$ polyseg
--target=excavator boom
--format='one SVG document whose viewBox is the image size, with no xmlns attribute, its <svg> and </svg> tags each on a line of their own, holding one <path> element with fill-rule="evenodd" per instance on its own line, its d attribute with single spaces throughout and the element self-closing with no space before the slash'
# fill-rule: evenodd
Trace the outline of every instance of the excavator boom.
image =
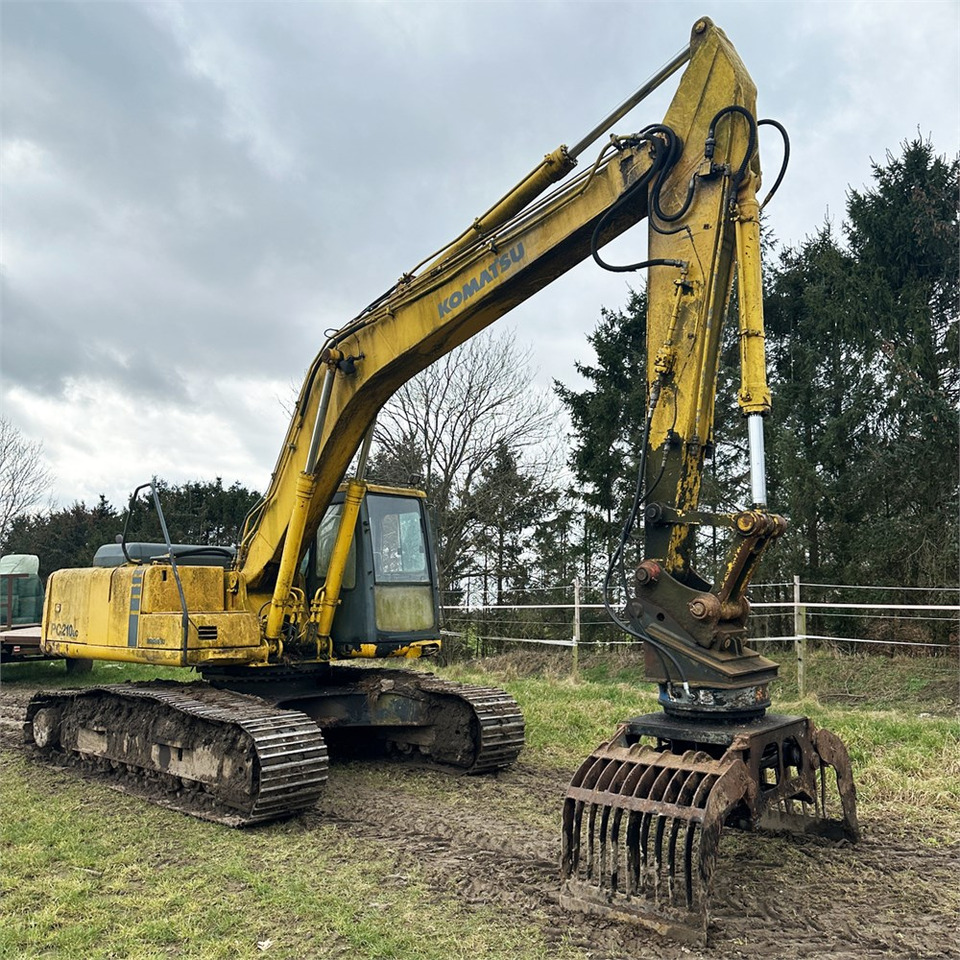
<svg viewBox="0 0 960 960">
<path fill-rule="evenodd" d="M 647 94 L 688 60 L 679 92 L 662 124 L 646 135 L 612 138 L 595 164 L 542 200 L 536 198 L 573 169 L 577 158 L 623 110 L 615 112 L 570 150 L 559 146 L 520 183 L 416 275 L 407 274 L 381 299 L 330 337 L 309 370 L 262 510 L 257 513 L 241 544 L 241 575 L 251 590 L 272 581 L 271 572 L 279 566 L 295 498 L 295 478 L 305 471 L 319 474 L 307 511 L 306 530 L 313 530 L 379 409 L 409 378 L 491 324 L 648 215 L 646 186 L 652 173 L 668 185 L 657 193 L 667 205 L 703 164 L 709 112 L 734 105 L 752 113 L 756 93 L 747 72 L 722 32 L 705 18 L 695 24 L 690 45 L 637 93 Z M 718 191 L 700 187 L 696 200 L 696 213 L 711 207 L 709 221 L 699 225 L 693 243 L 685 236 L 672 243 L 671 259 L 688 261 L 697 276 L 697 300 L 710 297 L 712 310 L 726 303 L 734 263 L 733 234 L 721 212 Z M 748 144 L 738 126 L 729 124 L 719 132 L 713 163 L 740 163 Z M 666 157 L 659 139 L 663 128 L 681 131 L 683 147 L 677 156 Z M 651 282 L 670 289 L 679 276 L 676 267 L 651 271 Z M 715 356 L 717 332 L 713 332 L 709 350 Z M 669 311 L 675 298 L 668 294 L 663 302 Z"/>
</svg>

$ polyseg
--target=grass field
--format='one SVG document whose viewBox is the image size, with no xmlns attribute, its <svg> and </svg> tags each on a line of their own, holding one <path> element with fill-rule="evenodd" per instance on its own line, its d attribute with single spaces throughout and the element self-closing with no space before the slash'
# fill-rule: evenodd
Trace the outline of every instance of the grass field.
<svg viewBox="0 0 960 960">
<path fill-rule="evenodd" d="M 837 691 L 823 704 L 816 695 L 798 700 L 794 657 L 784 656 L 774 701 L 776 713 L 809 715 L 818 725 L 832 729 L 845 741 L 855 768 L 861 816 L 886 816 L 893 822 L 930 829 L 949 844 L 960 844 L 960 721 L 956 701 L 956 662 L 929 658 L 841 657 L 823 652 L 807 656 L 808 689 L 817 682 L 823 690 Z M 481 669 L 472 664 L 446 670 L 452 678 L 474 682 L 491 682 L 487 670 L 522 703 L 528 724 L 526 758 L 535 762 L 553 762 L 572 771 L 595 744 L 608 736 L 618 721 L 632 714 L 659 709 L 653 688 L 643 681 L 642 665 L 632 656 L 600 655 L 586 660 L 573 680 L 565 657 L 532 656 L 494 658 Z M 834 702 L 851 689 L 855 689 L 855 707 Z"/>
<path fill-rule="evenodd" d="M 503 685 L 519 700 L 527 718 L 527 745 L 516 769 L 492 778 L 453 778 L 394 765 L 344 764 L 331 769 L 331 799 L 322 801 L 317 814 L 257 829 L 235 831 L 156 808 L 65 771 L 35 766 L 21 755 L 7 729 L 0 753 L 0 919 L 0 957 L 324 957 L 499 958 L 598 956 L 570 929 L 556 929 L 552 913 L 524 900 L 523 885 L 550 887 L 563 784 L 585 755 L 628 715 L 655 709 L 655 698 L 628 657 L 586 659 L 576 680 L 561 659 L 523 655 L 445 669 L 446 677 Z M 807 714 L 845 739 L 854 762 L 862 824 L 936 858 L 903 897 L 921 911 L 960 915 L 960 874 L 953 892 L 948 881 L 960 858 L 960 722 L 945 698 L 942 713 L 921 710 L 903 691 L 916 690 L 917 662 L 884 661 L 863 666 L 857 707 L 790 701 L 790 677 L 785 678 L 777 711 Z M 74 686 L 58 663 L 5 667 L 0 695 L 18 705 L 38 686 Z M 102 683 L 180 673 L 100 664 L 84 681 Z M 737 943 L 733 920 L 715 936 L 728 936 L 726 948 L 703 956 L 755 956 Z M 648 943 L 633 956 L 697 957 L 665 943 L 650 954 Z M 774 858 L 799 856 L 786 841 L 769 841 Z M 821 675 L 852 665 L 815 664 Z M 734 844 L 735 856 L 766 856 Z"/>
</svg>

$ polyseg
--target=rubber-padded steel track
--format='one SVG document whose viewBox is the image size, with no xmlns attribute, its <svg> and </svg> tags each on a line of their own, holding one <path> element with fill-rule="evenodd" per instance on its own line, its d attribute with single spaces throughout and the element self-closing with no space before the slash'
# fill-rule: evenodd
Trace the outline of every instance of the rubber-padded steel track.
<svg viewBox="0 0 960 960">
<path fill-rule="evenodd" d="M 281 709 L 260 699 L 199 684 L 148 684 L 128 684 L 35 694 L 28 707 L 24 734 L 43 759 L 76 762 L 116 783 L 121 789 L 198 817 L 239 827 L 288 817 L 314 805 L 327 778 L 327 749 L 318 725 L 300 712 Z"/>
</svg>

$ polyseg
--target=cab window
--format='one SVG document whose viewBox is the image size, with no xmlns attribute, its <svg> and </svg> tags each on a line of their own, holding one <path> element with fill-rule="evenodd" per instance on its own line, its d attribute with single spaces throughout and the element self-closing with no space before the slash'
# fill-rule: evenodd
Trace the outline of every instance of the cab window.
<svg viewBox="0 0 960 960">
<path fill-rule="evenodd" d="M 343 504 L 333 504 L 326 511 L 319 527 L 316 540 L 315 563 L 315 573 L 318 583 L 322 584 L 325 580 L 343 508 Z M 343 578 L 342 589 L 353 589 L 356 585 L 356 539 L 354 535 L 351 540 Z"/>
<path fill-rule="evenodd" d="M 377 582 L 404 583 L 430 583 L 430 577 L 427 559 L 426 539 L 420 501 L 414 498 L 372 494 L 367 497 L 373 549 L 375 578 Z"/>
</svg>

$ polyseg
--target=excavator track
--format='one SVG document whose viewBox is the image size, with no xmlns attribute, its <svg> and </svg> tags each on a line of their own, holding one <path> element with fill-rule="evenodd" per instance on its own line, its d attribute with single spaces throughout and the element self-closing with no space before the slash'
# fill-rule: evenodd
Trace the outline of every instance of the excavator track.
<svg viewBox="0 0 960 960">
<path fill-rule="evenodd" d="M 41 692 L 33 696 L 26 713 L 25 740 L 44 761 L 73 763 L 127 792 L 196 817 L 238 827 L 289 817 L 314 805 L 327 778 L 327 748 L 320 730 L 310 718 L 253 697 L 198 684 L 147 683 L 92 687 L 81 690 Z"/>
<path fill-rule="evenodd" d="M 480 774 L 508 767 L 516 760 L 524 745 L 525 729 L 523 714 L 514 698 L 499 688 L 463 684 L 429 677 L 419 681 L 418 687 L 425 693 L 442 698 L 456 698 L 472 711 L 472 757 L 464 768 L 467 773 Z M 469 749 L 463 754 L 468 755 Z"/>
</svg>

